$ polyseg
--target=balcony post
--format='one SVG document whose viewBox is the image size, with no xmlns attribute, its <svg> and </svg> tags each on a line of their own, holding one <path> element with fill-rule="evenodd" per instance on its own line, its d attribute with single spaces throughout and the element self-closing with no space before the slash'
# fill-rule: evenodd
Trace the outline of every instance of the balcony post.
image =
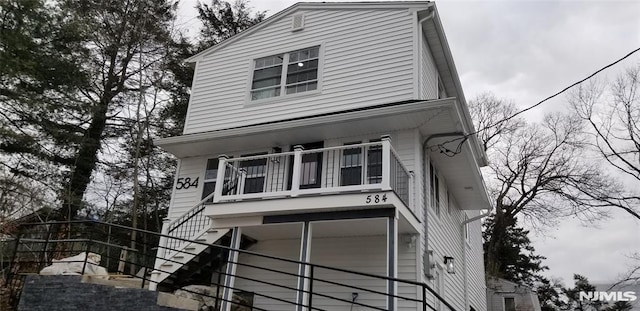
<svg viewBox="0 0 640 311">
<path fill-rule="evenodd" d="M 220 201 L 222 196 L 222 192 L 224 187 L 224 180 L 226 172 L 226 162 L 229 158 L 225 155 L 220 155 L 218 159 L 219 160 L 214 193 L 213 199 L 213 203 L 216 203 Z"/>
<path fill-rule="evenodd" d="M 381 135 L 382 149 L 382 180 L 381 184 L 382 190 L 391 190 L 391 180 L 390 182 L 391 176 L 391 139 L 389 135 Z"/>
<path fill-rule="evenodd" d="M 302 151 L 304 150 L 303 146 L 299 145 L 294 145 L 294 157 L 292 177 L 291 196 L 293 197 L 297 196 L 300 188 L 300 184 L 302 164 Z"/>
<path fill-rule="evenodd" d="M 415 197 L 415 193 L 416 193 L 414 188 L 415 182 L 415 175 L 414 171 L 409 171 L 409 178 L 407 188 L 409 193 L 408 194 L 409 200 L 408 198 L 409 209 L 415 213 L 414 206 L 416 206 L 415 201 L 414 203 Z"/>
</svg>

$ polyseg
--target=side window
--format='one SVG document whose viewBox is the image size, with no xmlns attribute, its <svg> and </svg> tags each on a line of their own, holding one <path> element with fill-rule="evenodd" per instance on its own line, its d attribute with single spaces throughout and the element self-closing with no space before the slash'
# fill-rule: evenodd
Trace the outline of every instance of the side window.
<svg viewBox="0 0 640 311">
<path fill-rule="evenodd" d="M 435 169 L 431 163 L 430 163 L 429 167 L 430 185 L 430 195 L 432 206 L 436 213 L 436 214 L 440 215 L 440 202 L 439 183 L 439 179 L 435 170 Z"/>
<path fill-rule="evenodd" d="M 467 222 L 464 225 L 464 236 L 467 243 L 470 243 L 469 223 Z M 464 216 L 464 221 L 466 221 L 469 219 L 465 211 Z"/>
<path fill-rule="evenodd" d="M 202 198 L 203 199 L 214 192 L 217 175 L 218 167 L 218 159 L 208 159 L 206 168 L 205 172 L 204 185 L 203 189 Z M 214 198 L 210 198 L 207 202 L 212 202 Z"/>
<path fill-rule="evenodd" d="M 515 297 L 505 297 L 504 300 L 504 311 L 516 311 Z"/>
</svg>

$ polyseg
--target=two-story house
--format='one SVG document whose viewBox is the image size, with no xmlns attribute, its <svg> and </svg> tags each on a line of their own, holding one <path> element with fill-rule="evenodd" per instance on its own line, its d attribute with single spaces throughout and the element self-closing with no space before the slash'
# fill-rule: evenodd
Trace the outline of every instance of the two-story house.
<svg viewBox="0 0 640 311">
<path fill-rule="evenodd" d="M 342 3 L 297 3 L 245 31 L 186 60 L 196 67 L 183 135 L 156 140 L 156 144 L 175 155 L 179 160 L 169 214 L 162 233 L 175 238 L 162 238 L 160 252 L 164 259 L 156 262 L 152 288 L 162 289 L 163 284 L 185 284 L 186 271 L 193 262 L 211 262 L 206 244 L 220 244 L 232 247 L 218 263 L 221 272 L 207 277 L 218 279 L 222 310 L 230 310 L 233 293 L 249 293 L 253 310 L 446 310 L 448 305 L 456 310 L 486 310 L 480 219 L 481 211 L 490 207 L 479 167 L 486 165 L 486 157 L 474 134 L 474 130 L 460 82 L 434 2 L 348 2 Z M 203 242 L 197 245 L 178 238 Z"/>
</svg>

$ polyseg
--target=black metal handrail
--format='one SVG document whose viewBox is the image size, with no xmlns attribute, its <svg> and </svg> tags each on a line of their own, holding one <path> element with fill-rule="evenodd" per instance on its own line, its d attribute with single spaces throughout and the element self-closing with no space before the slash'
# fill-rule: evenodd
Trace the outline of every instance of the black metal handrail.
<svg viewBox="0 0 640 311">
<path fill-rule="evenodd" d="M 168 224 L 167 234 L 168 238 L 166 247 L 173 248 L 179 248 L 185 241 L 189 241 L 193 239 L 194 235 L 209 227 L 210 225 L 210 218 L 203 214 L 207 202 L 213 198 L 214 193 L 212 193 L 203 198 L 202 200 L 173 221 Z M 233 178 L 225 183 L 223 187 L 223 194 L 235 191 L 238 185 L 238 178 Z"/>
<path fill-rule="evenodd" d="M 243 275 L 233 275 L 237 278 L 270 286 L 280 287 L 284 290 L 309 294 L 309 298 L 302 306 L 311 310 L 324 310 L 313 305 L 313 298 L 318 297 L 374 310 L 387 310 L 381 307 L 358 301 L 352 301 L 314 290 L 314 284 L 324 283 L 374 295 L 379 295 L 422 304 L 424 310 L 437 310 L 429 301 L 438 301 L 451 310 L 456 309 L 425 283 L 377 275 L 305 262 L 219 245 L 212 245 L 201 242 L 165 235 L 150 231 L 97 221 L 75 221 L 23 224 L 19 234 L 16 238 L 16 246 L 12 263 L 12 277 L 24 273 L 38 272 L 43 266 L 49 263 L 54 254 L 61 256 L 68 254 L 74 254 L 80 251 L 99 253 L 103 259 L 102 264 L 111 267 L 103 262 L 113 260 L 121 264 L 137 267 L 134 271 L 142 271 L 142 287 L 150 283 L 159 283 L 151 280 L 147 274 L 152 271 L 167 273 L 172 272 L 153 266 L 157 256 L 154 252 L 145 252 L 141 250 L 133 250 L 121 245 L 129 245 L 118 238 L 129 236 L 135 231 L 141 240 L 150 241 L 157 241 L 162 237 L 181 240 L 185 242 L 205 245 L 219 251 L 237 252 L 246 256 L 254 256 L 279 262 L 309 267 L 310 275 L 302 275 L 267 267 L 262 267 L 238 261 L 230 262 L 237 265 L 309 280 L 309 289 L 301 289 Z M 316 271 L 321 269 L 346 274 L 352 278 L 356 276 L 376 280 L 414 286 L 421 289 L 423 293 L 416 292 L 415 297 L 408 297 L 397 294 L 392 295 L 373 289 L 338 282 L 340 281 L 320 278 Z M 297 306 L 301 305 L 296 301 L 289 301 L 280 297 L 270 296 L 268 292 L 252 292 L 255 297 L 261 297 Z M 219 281 L 221 276 L 227 275 L 220 265 L 217 270 L 218 282 L 208 283 L 219 288 L 228 288 L 235 291 L 242 292 L 241 288 L 224 285 Z M 105 248 L 126 249 L 132 255 L 128 258 L 119 258 L 115 252 L 105 252 Z M 51 228 L 63 227 L 70 231 L 62 238 L 52 238 Z M 73 230 L 74 226 L 79 226 L 91 234 L 83 234 Z M 195 255 L 185 251 L 159 246 L 169 251 Z M 33 230 L 44 226 L 47 230 L 44 238 L 37 236 L 44 231 Z M 148 250 L 152 244 L 141 241 L 139 245 Z M 21 260 L 24 253 L 29 253 L 33 260 Z M 216 303 L 229 300 L 215 296 Z M 127 273 L 128 269 L 124 269 L 125 274 L 136 277 L 135 273 Z M 257 310 L 267 310 L 256 306 L 247 306 Z M 168 285 L 162 284 L 170 290 L 179 289 Z M 231 300 L 230 303 L 242 305 L 242 303 Z M 177 261 L 169 259 L 171 263 L 182 264 Z M 109 236 L 117 233 L 122 235 L 118 237 Z M 140 237 L 145 235 L 153 237 L 145 239 Z M 427 294 L 431 295 L 434 299 L 427 299 Z M 113 241 L 124 242 L 120 245 Z M 86 255 L 83 270 L 86 264 Z M 101 233 L 109 235 L 105 237 Z"/>
</svg>

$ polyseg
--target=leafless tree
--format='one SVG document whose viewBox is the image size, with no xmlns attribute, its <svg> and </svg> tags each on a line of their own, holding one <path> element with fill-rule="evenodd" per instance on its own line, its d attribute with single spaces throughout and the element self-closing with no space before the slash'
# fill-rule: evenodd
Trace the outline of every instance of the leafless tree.
<svg viewBox="0 0 640 311">
<path fill-rule="evenodd" d="M 473 119 L 475 121 L 476 129 L 484 129 L 477 134 L 483 145 L 485 151 L 494 146 L 499 140 L 499 136 L 512 133 L 525 124 L 521 118 L 513 118 L 517 110 L 515 104 L 505 99 L 499 99 L 492 93 L 486 92 L 479 95 L 469 102 L 470 112 Z"/>
<path fill-rule="evenodd" d="M 588 134 L 592 136 L 591 145 L 604 160 L 619 173 L 629 186 L 627 187 L 628 191 L 618 196 L 612 196 L 607 199 L 609 203 L 628 212 L 640 220 L 640 215 L 637 210 L 640 205 L 640 136 L 640 65 L 628 69 L 613 82 L 606 84 L 595 82 L 580 86 L 569 96 L 569 101 L 576 115 L 587 123 Z"/>
<path fill-rule="evenodd" d="M 504 123 L 489 129 L 480 137 L 490 159 L 488 184 L 496 208 L 495 217 L 485 246 L 488 275 L 502 270 L 499 252 L 500 246 L 506 242 L 507 229 L 515 225 L 519 216 L 538 226 L 553 225 L 560 217 L 575 216 L 587 221 L 605 217 L 609 203 L 606 198 L 619 195 L 621 187 L 619 183 L 603 173 L 594 156 L 590 159 L 587 138 L 584 134 L 583 124 L 577 116 L 557 114 L 547 115 L 540 123 L 526 122 L 519 118 L 503 118 L 511 115 L 514 110 L 513 105 L 503 100 L 497 100 L 492 96 L 484 95 L 470 104 L 474 116 L 486 118 L 475 120 L 477 128 L 481 129 L 502 119 L 507 119 Z"/>
</svg>

